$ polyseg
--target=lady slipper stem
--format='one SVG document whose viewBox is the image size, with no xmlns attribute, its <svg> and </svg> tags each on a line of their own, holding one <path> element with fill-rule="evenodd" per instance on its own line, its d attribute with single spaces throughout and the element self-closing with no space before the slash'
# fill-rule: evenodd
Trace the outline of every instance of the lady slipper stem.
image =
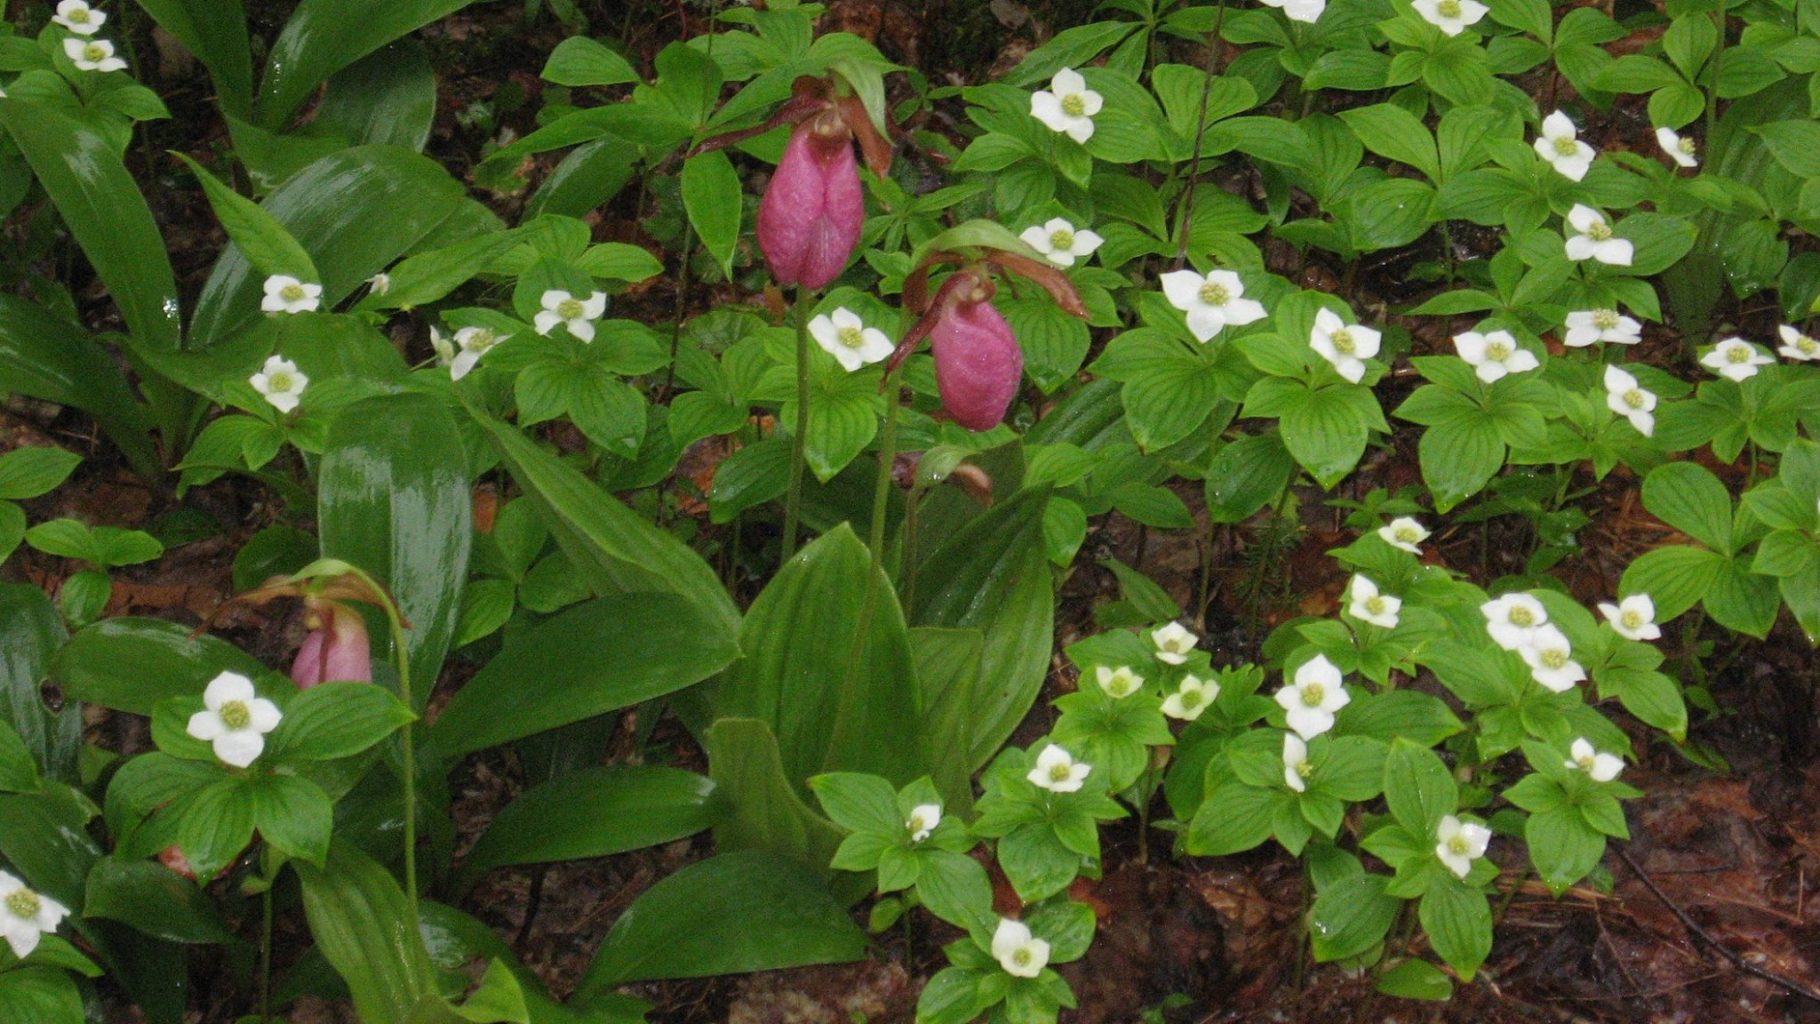
<svg viewBox="0 0 1820 1024">
<path fill-rule="evenodd" d="M 865 660 L 866 643 L 881 600 L 884 583 L 884 564 L 885 530 L 889 496 L 896 453 L 896 425 L 900 399 L 897 382 L 897 368 L 892 368 L 886 372 L 884 387 L 887 402 L 883 428 L 880 436 L 879 469 L 875 484 L 868 539 L 870 562 L 860 616 L 855 630 L 844 677 L 843 692 L 850 692 Z M 842 723 L 837 721 L 837 733 Z"/>
<path fill-rule="evenodd" d="M 782 538 L 781 562 L 788 560 L 795 552 L 805 462 L 805 447 L 810 413 L 809 346 L 810 339 L 808 325 L 815 297 L 808 288 L 797 286 L 793 313 L 796 323 L 796 416 L 793 430 L 791 462 Z"/>
</svg>

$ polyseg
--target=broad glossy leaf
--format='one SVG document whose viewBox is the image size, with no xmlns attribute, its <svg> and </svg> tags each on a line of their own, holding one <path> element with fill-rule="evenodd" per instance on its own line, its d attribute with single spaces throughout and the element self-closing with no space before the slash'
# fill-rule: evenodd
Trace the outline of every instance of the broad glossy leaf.
<svg viewBox="0 0 1820 1024">
<path fill-rule="evenodd" d="M 431 731 L 432 740 L 443 755 L 452 758 L 676 692 L 721 671 L 739 655 L 732 634 L 722 631 L 701 609 L 670 593 L 618 594 L 577 605 L 509 639 L 499 654 L 454 695 Z"/>
<path fill-rule="evenodd" d="M 250 110 L 252 91 L 252 71 L 246 19 L 241 0 L 137 0 L 140 6 L 166 31 L 177 38 L 208 70 L 214 83 L 218 101 L 226 114 L 244 118 Z"/>
<path fill-rule="evenodd" d="M 972 806 L 971 765 L 947 753 L 972 747 L 977 709 L 975 701 L 983 656 L 983 636 L 977 628 L 947 629 L 919 626 L 909 631 L 923 716 L 924 738 L 933 781 L 949 814 L 969 815 Z"/>
<path fill-rule="evenodd" d="M 429 137 L 436 107 L 436 78 L 423 45 L 414 40 L 401 40 L 339 71 L 332 77 L 309 128 L 340 135 L 351 144 L 389 144 L 421 153 Z"/>
<path fill-rule="evenodd" d="M 459 620 L 460 582 L 465 579 L 472 534 L 472 508 L 465 453 L 452 416 L 440 402 L 425 395 L 400 395 L 367 400 L 345 408 L 332 424 L 320 469 L 318 513 L 323 556 L 342 559 L 368 572 L 387 588 L 411 627 L 407 632 L 416 712 L 426 703 Z"/>
<path fill-rule="evenodd" d="M 402 1019 L 424 996 L 436 993 L 431 966 L 416 922 L 410 919 L 409 905 L 400 886 L 384 867 L 345 841 L 332 847 L 325 869 L 302 863 L 293 864 L 302 882 L 302 899 L 311 934 L 323 956 L 345 980 L 360 1018 L 367 1024 L 385 1024 Z"/>
<path fill-rule="evenodd" d="M 47 106 L 18 99 L 0 100 L 0 124 L 6 127 L 117 305 L 136 344 L 153 349 L 172 350 L 180 346 L 181 330 L 173 272 L 163 240 L 144 197 L 116 153 L 110 140 L 94 127 Z"/>
<path fill-rule="evenodd" d="M 819 877 L 828 878 L 828 867 L 842 839 L 841 831 L 802 798 L 797 783 L 786 775 L 776 739 L 767 723 L 749 718 L 722 718 L 709 729 L 706 744 L 713 780 L 731 813 L 715 826 L 715 849 L 724 852 L 757 848 L 797 860 Z"/>
<path fill-rule="evenodd" d="M 0 584 L 0 722 L 9 723 L 31 754 L 39 773 L 66 782 L 75 782 L 83 729 L 80 710 L 73 700 L 59 713 L 50 712 L 40 696 L 40 683 L 48 673 L 51 660 L 67 636 L 61 620 L 45 593 L 32 585 Z"/>
<path fill-rule="evenodd" d="M 682 197 L 689 220 L 708 252 L 715 259 L 728 281 L 732 278 L 731 260 L 739 237 L 743 197 L 740 180 L 724 152 L 712 151 L 693 156 L 684 164 L 681 175 Z"/>
<path fill-rule="evenodd" d="M 151 475 L 158 471 L 158 455 L 149 437 L 150 423 L 111 356 L 80 326 L 55 315 L 38 304 L 10 295 L 0 295 L 0 391 L 15 393 L 77 408 L 91 415 L 141 473 Z"/>
<path fill-rule="evenodd" d="M 181 943 L 229 944 L 237 941 L 212 904 L 194 882 L 153 861 L 126 861 L 110 857 L 97 861 L 87 875 L 84 917 L 116 919 L 146 934 Z"/>
<path fill-rule="evenodd" d="M 183 153 L 176 153 L 177 158 L 185 164 L 196 177 L 228 236 L 248 258 L 262 277 L 280 274 L 295 277 L 307 282 L 316 282 L 320 278 L 310 257 L 290 235 L 264 208 L 236 192 Z"/>
<path fill-rule="evenodd" d="M 261 123 L 268 128 L 281 128 L 323 80 L 404 35 L 467 6 L 473 0 L 302 0 L 271 49 L 259 95 L 258 113 Z"/>
<path fill-rule="evenodd" d="M 235 646 L 206 634 L 192 636 L 188 628 L 163 620 L 125 617 L 102 620 L 76 633 L 51 661 L 49 677 L 60 687 L 67 699 L 84 701 L 135 714 L 150 716 L 159 701 L 172 697 L 199 696 L 211 679 L 224 670 L 249 676 L 267 697 L 293 690 L 290 683 Z"/>
<path fill-rule="evenodd" d="M 628 981 L 707 976 L 856 960 L 865 955 L 866 938 L 811 872 L 792 861 L 762 851 L 750 850 L 716 856 L 687 866 L 644 892 L 615 922 L 584 978 L 577 996 L 584 1002 Z"/>
</svg>

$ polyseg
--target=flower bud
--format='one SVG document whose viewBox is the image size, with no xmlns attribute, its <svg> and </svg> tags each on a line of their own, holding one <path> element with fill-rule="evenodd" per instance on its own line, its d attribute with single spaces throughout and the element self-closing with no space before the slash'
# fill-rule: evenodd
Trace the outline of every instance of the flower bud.
<svg viewBox="0 0 1820 1024">
<path fill-rule="evenodd" d="M 956 422 L 971 430 L 988 430 L 1000 423 L 1019 386 L 1024 358 L 1009 326 L 989 300 L 983 298 L 977 301 L 960 300 L 944 308 L 930 331 L 938 388 L 945 408 Z"/>
<path fill-rule="evenodd" d="M 864 218 L 864 200 L 850 134 L 836 114 L 826 113 L 803 122 L 794 131 L 761 201 L 756 224 L 756 240 L 777 283 L 819 291 L 842 272 L 859 241 Z"/>
<path fill-rule="evenodd" d="M 291 678 L 299 688 L 305 689 L 330 681 L 372 682 L 370 641 L 364 620 L 358 611 L 335 602 L 312 598 L 308 602 L 311 630 L 299 650 L 291 671 Z"/>
</svg>

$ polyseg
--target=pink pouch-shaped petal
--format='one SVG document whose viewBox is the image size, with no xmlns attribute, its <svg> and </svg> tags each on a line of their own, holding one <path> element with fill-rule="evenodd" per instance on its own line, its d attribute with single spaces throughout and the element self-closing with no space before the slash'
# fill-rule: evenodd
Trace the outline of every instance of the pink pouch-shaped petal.
<svg viewBox="0 0 1820 1024">
<path fill-rule="evenodd" d="M 841 273 L 858 244 L 864 219 L 864 199 L 853 148 L 844 131 L 829 139 L 817 131 L 818 119 L 805 122 L 794 131 L 776 171 L 761 201 L 756 224 L 757 241 L 776 282 L 819 291 Z"/>
<path fill-rule="evenodd" d="M 1023 355 L 1008 325 L 990 301 L 955 303 L 937 321 L 930 334 L 938 386 L 944 407 L 956 422 L 972 430 L 988 430 L 1001 422 L 1022 378 Z"/>
</svg>

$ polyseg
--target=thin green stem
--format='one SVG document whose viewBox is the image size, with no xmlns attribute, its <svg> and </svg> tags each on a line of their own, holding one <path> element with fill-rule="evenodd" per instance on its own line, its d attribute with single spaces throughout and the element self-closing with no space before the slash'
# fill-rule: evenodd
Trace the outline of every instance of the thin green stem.
<svg viewBox="0 0 1820 1024">
<path fill-rule="evenodd" d="M 262 897 L 263 920 L 260 950 L 260 970 L 258 986 L 259 1016 L 262 1023 L 271 1021 L 270 1001 L 274 910 L 272 889 L 275 879 L 268 878 Z"/>
<path fill-rule="evenodd" d="M 893 370 L 887 374 L 884 383 L 886 405 L 879 450 L 879 469 L 875 483 L 868 542 L 872 557 L 873 572 L 882 571 L 885 527 L 896 450 L 896 433 L 900 397 L 898 393 L 897 372 Z"/>
<path fill-rule="evenodd" d="M 1714 13 L 1717 30 L 1717 43 L 1710 63 L 1712 85 L 1707 91 L 1705 117 L 1705 140 L 1707 148 L 1706 159 L 1708 166 L 1716 166 L 1717 154 L 1714 149 L 1718 97 L 1717 88 L 1726 46 L 1726 19 L 1725 2 Z"/>
<path fill-rule="evenodd" d="M 404 882 L 411 922 L 420 921 L 416 868 L 416 819 L 417 813 L 414 742 L 414 724 L 407 724 L 400 732 L 402 754 L 404 819 L 403 826 Z M 389 602 L 386 609 L 391 629 L 401 699 L 406 707 L 416 711 L 411 689 L 409 655 L 401 619 Z"/>
<path fill-rule="evenodd" d="M 807 290 L 798 286 L 794 306 L 794 318 L 796 322 L 796 411 L 780 561 L 787 562 L 795 553 L 805 462 L 805 446 L 810 414 L 809 345 L 808 323 L 814 296 Z"/>
</svg>

